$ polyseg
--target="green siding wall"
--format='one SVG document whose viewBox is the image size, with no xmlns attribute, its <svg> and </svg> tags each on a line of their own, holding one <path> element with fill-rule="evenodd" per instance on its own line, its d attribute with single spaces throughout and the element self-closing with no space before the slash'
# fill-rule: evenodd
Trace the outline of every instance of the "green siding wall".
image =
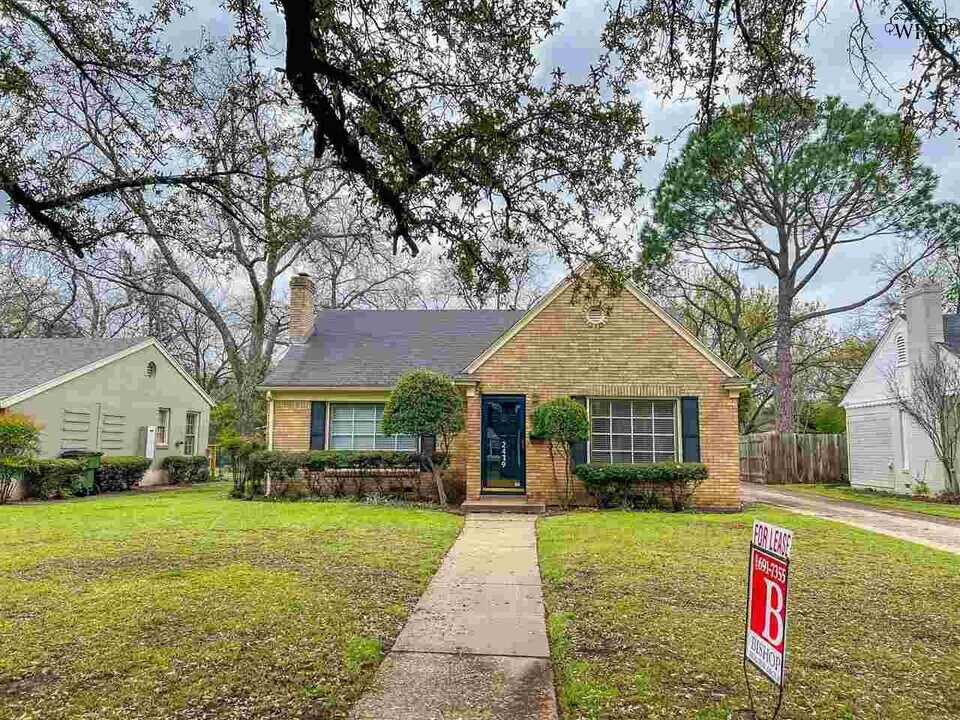
<svg viewBox="0 0 960 720">
<path fill-rule="evenodd" d="M 208 440 L 209 405 L 157 349 L 151 346 L 12 406 L 11 411 L 32 415 L 44 425 L 41 453 L 43 457 L 56 457 L 63 449 L 78 448 L 100 451 L 107 455 L 127 455 L 139 453 L 140 428 L 157 424 L 159 407 L 170 408 L 169 444 L 167 448 L 158 447 L 154 458 L 158 461 L 167 455 L 183 453 L 183 443 L 187 412 L 199 412 L 196 453 L 204 454 Z M 158 367 L 154 377 L 147 377 L 146 367 L 151 360 Z"/>
</svg>

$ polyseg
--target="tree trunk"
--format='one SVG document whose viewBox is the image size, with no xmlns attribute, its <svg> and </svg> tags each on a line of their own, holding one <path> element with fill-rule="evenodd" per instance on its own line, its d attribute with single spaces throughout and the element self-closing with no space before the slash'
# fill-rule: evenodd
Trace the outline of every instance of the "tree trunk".
<svg viewBox="0 0 960 720">
<path fill-rule="evenodd" d="M 573 484 L 572 461 L 569 442 L 562 445 L 561 453 L 563 457 L 564 467 L 564 509 L 569 509 L 573 502 L 574 497 Z"/>
<path fill-rule="evenodd" d="M 430 464 L 433 477 L 437 490 L 439 502 L 442 508 L 447 508 L 448 502 L 443 484 L 442 469 L 432 462 Z"/>
<path fill-rule="evenodd" d="M 776 326 L 777 344 L 777 358 L 776 393 L 778 409 L 777 430 L 782 433 L 793 432 L 794 422 L 792 331 L 791 316 L 793 293 L 792 283 L 787 279 L 782 279 L 779 285 Z"/>
<path fill-rule="evenodd" d="M 955 457 L 945 458 L 942 462 L 946 476 L 946 491 L 952 493 L 960 492 L 960 484 L 957 479 L 956 464 L 956 458 Z"/>
</svg>

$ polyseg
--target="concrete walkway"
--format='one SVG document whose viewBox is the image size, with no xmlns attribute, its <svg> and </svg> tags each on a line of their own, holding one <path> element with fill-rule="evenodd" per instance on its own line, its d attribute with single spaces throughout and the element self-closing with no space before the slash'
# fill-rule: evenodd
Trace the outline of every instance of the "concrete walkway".
<svg viewBox="0 0 960 720">
<path fill-rule="evenodd" d="M 902 511 L 881 509 L 861 503 L 840 500 L 805 492 L 794 492 L 776 487 L 743 483 L 740 488 L 744 502 L 760 502 L 786 508 L 796 512 L 842 522 L 853 526 L 955 553 L 960 553 L 960 523 L 951 520 Z"/>
<path fill-rule="evenodd" d="M 372 685 L 352 710 L 352 720 L 557 720 L 537 554 L 534 516 L 516 515 L 469 514 L 463 530 L 378 671 Z"/>
</svg>

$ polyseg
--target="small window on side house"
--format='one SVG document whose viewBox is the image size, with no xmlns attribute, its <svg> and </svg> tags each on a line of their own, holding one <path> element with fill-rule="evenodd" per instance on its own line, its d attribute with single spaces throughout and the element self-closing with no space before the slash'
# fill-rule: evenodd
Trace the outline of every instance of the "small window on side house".
<svg viewBox="0 0 960 720">
<path fill-rule="evenodd" d="M 157 368 L 156 363 L 152 361 L 149 361 L 146 367 L 146 373 L 147 377 L 151 377 L 151 378 L 156 376 Z"/>
<path fill-rule="evenodd" d="M 197 438 L 197 431 L 199 414 L 195 412 L 186 412 L 186 420 L 183 451 L 184 455 L 191 456 L 196 454 Z"/>
<path fill-rule="evenodd" d="M 903 335 L 897 335 L 896 339 L 897 361 L 898 365 L 902 366 L 907 364 L 907 348 L 905 339 Z"/>
<path fill-rule="evenodd" d="M 156 445 L 162 447 L 168 446 L 168 437 L 170 413 L 170 408 L 160 408 L 158 412 L 158 417 L 156 431 Z"/>
</svg>

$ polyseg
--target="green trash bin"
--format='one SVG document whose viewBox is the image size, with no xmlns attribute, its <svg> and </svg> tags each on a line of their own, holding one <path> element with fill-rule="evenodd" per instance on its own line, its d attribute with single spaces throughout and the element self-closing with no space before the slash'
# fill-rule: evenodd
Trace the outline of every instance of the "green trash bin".
<svg viewBox="0 0 960 720">
<path fill-rule="evenodd" d="M 60 458 L 69 459 L 80 459 L 83 463 L 83 471 L 80 481 L 80 487 L 84 494 L 89 494 L 94 492 L 95 486 L 95 470 L 101 467 L 101 463 L 102 453 L 79 450 L 61 452 Z"/>
</svg>

